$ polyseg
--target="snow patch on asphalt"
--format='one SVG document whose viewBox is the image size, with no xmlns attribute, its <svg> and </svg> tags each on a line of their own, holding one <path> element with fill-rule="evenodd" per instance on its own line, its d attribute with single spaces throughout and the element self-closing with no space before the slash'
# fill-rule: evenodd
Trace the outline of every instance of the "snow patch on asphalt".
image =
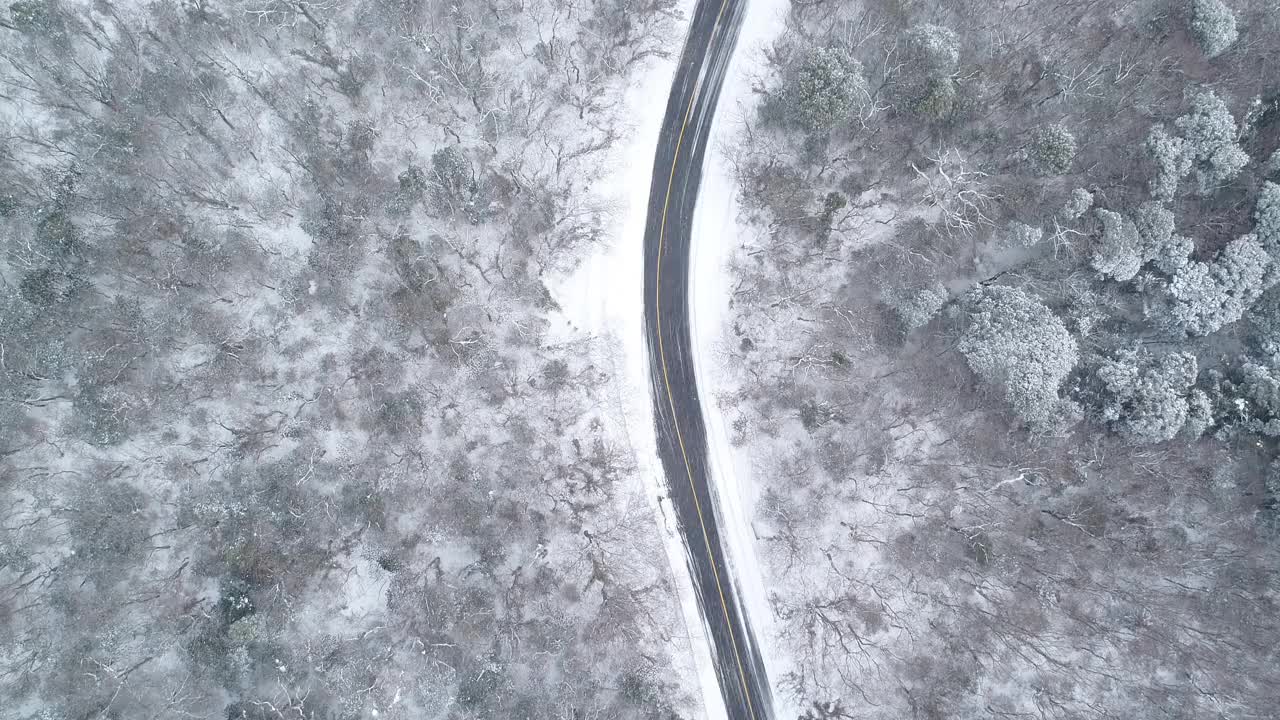
<svg viewBox="0 0 1280 720">
<path fill-rule="evenodd" d="M 698 686 L 686 688 L 702 698 L 702 708 L 689 708 L 691 717 L 727 718 L 709 643 L 710 633 L 703 620 L 689 569 L 688 555 L 667 496 L 666 480 L 657 452 L 647 348 L 644 333 L 644 236 L 651 180 L 660 129 L 688 24 L 695 6 L 694 0 L 680 0 L 677 9 L 682 16 L 665 58 L 654 58 L 634 74 L 622 98 L 620 117 L 625 118 L 624 140 L 613 148 L 610 162 L 615 170 L 597 186 L 597 201 L 608 210 L 608 241 L 594 248 L 571 275 L 548 279 L 549 290 L 562 309 L 563 321 L 552 333 L 584 333 L 593 337 L 593 362 L 613 380 L 605 414 L 634 454 L 645 494 L 654 513 L 671 570 L 671 580 L 679 595 L 687 645 L 685 657 L 674 657 L 683 676 L 697 680 Z"/>
<path fill-rule="evenodd" d="M 728 157 L 732 144 L 739 139 L 745 116 L 756 111 L 757 100 L 752 91 L 753 81 L 764 74 L 765 50 L 785 29 L 788 0 L 748 0 L 736 51 L 732 56 L 712 127 L 693 222 L 693 256 L 691 260 L 691 325 L 694 347 L 694 363 L 708 437 L 710 471 L 718 498 L 722 530 L 742 600 L 770 681 L 775 685 L 792 664 L 775 638 L 775 625 L 763 572 L 756 551 L 756 537 L 752 524 L 760 486 L 752 479 L 752 461 L 745 450 L 733 447 L 716 398 L 735 387 L 733 368 L 726 366 L 725 343 L 732 341 L 727 322 L 733 292 L 729 265 L 735 250 L 750 233 L 762 231 L 739 222 L 737 183 Z M 787 706 L 787 697 L 774 691 L 776 717 L 798 717 L 801 708 Z"/>
</svg>

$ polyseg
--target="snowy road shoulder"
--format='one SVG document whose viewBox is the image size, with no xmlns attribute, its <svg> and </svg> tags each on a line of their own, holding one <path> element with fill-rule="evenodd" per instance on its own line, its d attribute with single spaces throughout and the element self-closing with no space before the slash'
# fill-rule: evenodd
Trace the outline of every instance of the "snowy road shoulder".
<svg viewBox="0 0 1280 720">
<path fill-rule="evenodd" d="M 695 212 L 690 288 L 690 320 L 693 337 L 695 373 L 702 400 L 711 474 L 718 497 L 722 530 L 749 621 L 756 631 L 759 650 L 771 681 L 775 682 L 791 665 L 774 640 L 774 624 L 763 573 L 757 554 L 752 519 L 758 496 L 758 485 L 752 480 L 750 459 L 745 451 L 731 446 L 723 414 L 717 406 L 717 398 L 736 384 L 723 360 L 728 354 L 721 351 L 728 339 L 729 304 L 732 294 L 729 265 L 741 237 L 755 230 L 739 223 L 736 180 L 725 152 L 739 134 L 745 114 L 756 111 L 751 80 L 760 74 L 765 47 L 784 31 L 788 5 L 785 0 L 752 0 L 748 4 L 736 51 L 731 61 L 714 120 Z M 779 718 L 798 716 L 798 708 L 786 707 L 786 695 L 775 693 Z"/>
</svg>

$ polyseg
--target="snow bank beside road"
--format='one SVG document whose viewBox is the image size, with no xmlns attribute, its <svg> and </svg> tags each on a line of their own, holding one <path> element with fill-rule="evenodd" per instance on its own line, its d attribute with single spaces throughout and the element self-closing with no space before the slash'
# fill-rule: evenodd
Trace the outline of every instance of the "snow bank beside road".
<svg viewBox="0 0 1280 720">
<path fill-rule="evenodd" d="M 784 31 L 788 0 L 749 0 L 736 50 L 730 64 L 713 123 L 693 223 L 693 256 L 691 260 L 691 325 L 693 336 L 695 369 L 707 429 L 711 475 L 718 496 L 722 530 L 749 621 L 754 630 L 768 676 L 774 685 L 791 666 L 774 637 L 774 624 L 763 574 L 756 552 L 756 539 L 752 524 L 759 488 L 752 480 L 750 457 L 730 444 L 724 417 L 717 407 L 717 397 L 736 384 L 720 350 L 729 339 L 726 323 L 733 290 L 728 266 L 741 237 L 756 230 L 739 223 L 736 180 L 726 154 L 739 135 L 744 117 L 756 110 L 751 81 L 763 73 L 764 49 Z M 799 708 L 787 707 L 788 697 L 774 692 L 776 716 L 782 718 L 799 716 Z"/>
</svg>

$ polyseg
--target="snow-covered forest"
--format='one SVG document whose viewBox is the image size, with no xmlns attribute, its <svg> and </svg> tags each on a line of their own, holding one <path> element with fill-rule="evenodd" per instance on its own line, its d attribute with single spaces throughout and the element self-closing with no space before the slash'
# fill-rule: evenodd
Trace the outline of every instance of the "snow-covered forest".
<svg viewBox="0 0 1280 720">
<path fill-rule="evenodd" d="M 1270 718 L 1280 704 L 1280 254 L 1280 8 L 1268 0 L 1065 2 L 1058 0 L 796 0 L 755 80 L 756 102 L 737 128 L 729 155 L 744 226 L 733 255 L 729 328 L 713 352 L 732 382 L 715 403 L 760 492 L 751 516 L 785 673 L 772 680 L 809 718 Z"/>
<path fill-rule="evenodd" d="M 572 271 L 587 248 L 607 240 L 611 209 L 593 191 L 625 133 L 619 101 L 630 78 L 679 42 L 682 21 L 670 0 L 190 0 L 183 2 L 16 0 L 0 13 L 0 719 L 42 719 L 665 718 L 700 714 L 687 636 L 659 531 L 630 446 L 609 424 L 609 370 L 592 362 L 594 337 L 565 330 L 548 283 Z"/>
<path fill-rule="evenodd" d="M 0 0 L 0 720 L 204 719 L 221 720 L 667 720 L 711 716 L 706 646 L 655 472 L 652 418 L 644 413 L 640 246 L 654 146 L 656 136 L 691 2 L 671 0 Z M 727 542 L 760 639 L 783 720 L 1266 719 L 1280 709 L 1280 6 L 1269 0 L 790 0 L 777 23 L 757 11 L 736 64 L 753 75 L 722 108 L 693 246 L 698 377 L 712 441 Z M 721 207 L 733 207 L 731 263 L 718 269 L 707 244 Z"/>
</svg>

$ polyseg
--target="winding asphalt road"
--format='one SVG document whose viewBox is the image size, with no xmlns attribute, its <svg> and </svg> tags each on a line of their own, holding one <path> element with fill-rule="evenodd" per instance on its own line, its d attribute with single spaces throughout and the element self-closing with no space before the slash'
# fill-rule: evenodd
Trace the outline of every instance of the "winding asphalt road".
<svg viewBox="0 0 1280 720">
<path fill-rule="evenodd" d="M 721 541 L 717 505 L 709 486 L 707 438 L 695 378 L 689 317 L 691 229 L 706 145 L 726 69 L 735 46 L 746 0 L 698 0 L 666 109 L 655 160 L 645 236 L 645 330 L 649 351 L 659 455 L 664 467 L 672 503 L 685 544 L 690 571 L 711 642 L 717 676 L 730 720 L 771 720 L 773 716 L 770 686 Z"/>
</svg>

